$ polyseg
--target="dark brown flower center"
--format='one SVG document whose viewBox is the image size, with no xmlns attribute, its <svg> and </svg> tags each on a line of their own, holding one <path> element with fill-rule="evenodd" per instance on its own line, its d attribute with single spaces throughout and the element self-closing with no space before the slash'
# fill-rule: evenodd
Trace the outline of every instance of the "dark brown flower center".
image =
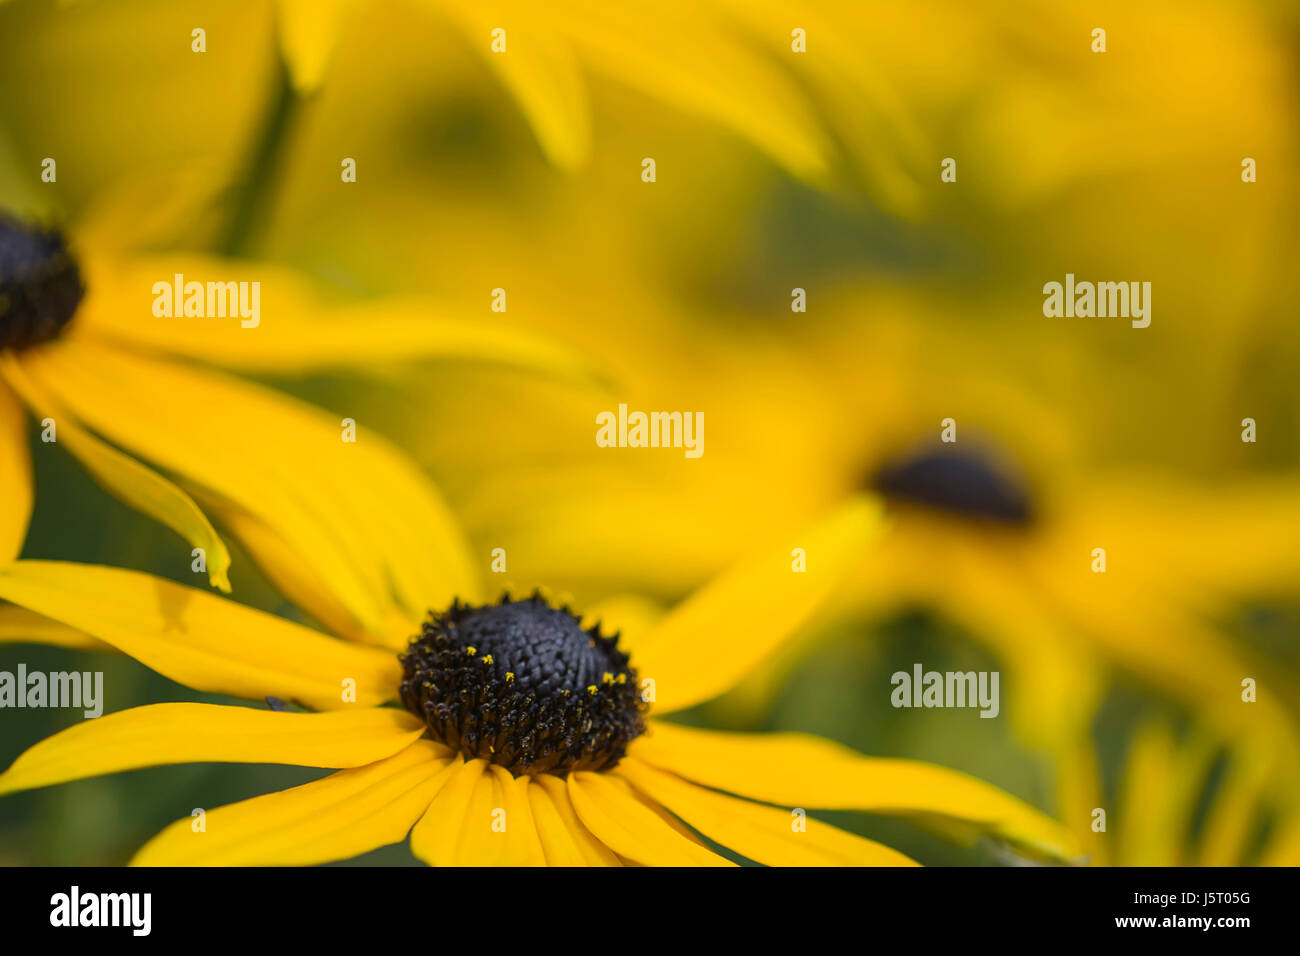
<svg viewBox="0 0 1300 956">
<path fill-rule="evenodd" d="M 84 293 L 80 272 L 59 232 L 29 225 L 0 213 L 0 349 L 21 350 L 55 339 L 75 314 Z"/>
<path fill-rule="evenodd" d="M 432 613 L 401 659 L 405 670 L 400 692 L 406 707 L 426 721 L 431 736 L 469 757 L 481 757 L 505 767 L 516 775 L 610 768 L 622 758 L 629 743 L 644 731 L 644 709 L 627 655 L 617 649 L 617 636 L 604 637 L 597 626 L 586 630 L 567 608 L 554 608 L 537 594 L 528 599 L 475 607 L 456 602 L 446 612 Z"/>
<path fill-rule="evenodd" d="M 1010 525 L 1026 525 L 1032 520 L 1033 510 L 1027 489 L 1015 479 L 998 468 L 991 455 L 983 451 L 951 446 L 942 450 L 930 450 L 889 461 L 875 473 L 870 486 L 885 496 L 926 506 L 966 517 L 980 518 Z"/>
</svg>

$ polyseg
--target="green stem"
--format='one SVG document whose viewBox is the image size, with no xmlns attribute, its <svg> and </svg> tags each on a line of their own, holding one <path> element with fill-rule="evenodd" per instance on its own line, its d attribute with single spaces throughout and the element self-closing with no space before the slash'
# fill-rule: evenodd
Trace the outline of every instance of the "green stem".
<svg viewBox="0 0 1300 956">
<path fill-rule="evenodd" d="M 287 67 L 282 57 L 277 57 L 273 88 L 260 132 L 253 140 L 245 164 L 235 205 L 224 236 L 218 247 L 221 253 L 231 256 L 246 252 L 251 238 L 266 217 L 268 205 L 281 170 L 290 133 L 301 113 L 302 100 L 294 90 Z"/>
</svg>

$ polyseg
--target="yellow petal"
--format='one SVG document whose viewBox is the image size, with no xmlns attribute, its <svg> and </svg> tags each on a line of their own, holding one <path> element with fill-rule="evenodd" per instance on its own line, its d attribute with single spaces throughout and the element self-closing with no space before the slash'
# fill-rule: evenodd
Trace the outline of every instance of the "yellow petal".
<svg viewBox="0 0 1300 956">
<path fill-rule="evenodd" d="M 21 607 L 8 604 L 0 604 L 0 643 L 35 643 L 81 650 L 109 653 L 116 653 L 116 648 L 102 642 L 81 631 Z"/>
<path fill-rule="evenodd" d="M 879 533 L 882 525 L 877 501 L 855 498 L 809 531 L 776 549 L 726 571 L 665 617 L 638 647 L 635 663 L 642 680 L 653 679 L 656 712 L 678 710 L 711 698 L 737 684 L 812 616 Z M 793 571 L 792 549 L 802 548 L 806 556 L 806 571 Z"/>
<path fill-rule="evenodd" d="M 534 818 L 529 794 L 531 777 L 527 775 L 515 777 L 503 767 L 493 764 L 488 768 L 496 779 L 504 813 L 504 845 L 500 858 L 500 864 L 508 866 L 545 866 L 547 861 Z"/>
<path fill-rule="evenodd" d="M 496 862 L 504 845 L 503 834 L 492 831 L 493 810 L 499 806 L 497 778 L 487 771 L 487 762 L 480 758 L 464 761 L 459 757 L 452 757 L 452 775 L 411 831 L 411 851 L 427 864 L 439 866 L 486 866 Z"/>
<path fill-rule="evenodd" d="M 534 810 L 534 819 L 541 835 L 549 866 L 620 866 L 621 862 L 616 854 L 592 835 L 579 819 L 570 799 L 565 780 L 550 774 L 536 775 L 530 795 Z"/>
<path fill-rule="evenodd" d="M 576 772 L 567 777 L 567 790 L 580 820 L 596 838 L 620 856 L 645 865 L 690 866 L 728 866 L 724 859 L 682 836 L 639 801 L 624 780 L 600 773 Z"/>
<path fill-rule="evenodd" d="M 56 420 L 59 444 L 77 458 L 98 484 L 127 504 L 177 532 L 193 547 L 202 550 L 210 583 L 223 592 L 231 591 L 228 575 L 230 556 L 225 544 L 194 501 L 173 483 L 129 456 L 106 444 L 78 425 L 73 417 L 62 412 L 36 384 L 28 380 L 19 363 L 11 357 L 5 357 L 5 374 L 39 418 L 52 417 Z"/>
<path fill-rule="evenodd" d="M 589 359 L 553 340 L 506 324 L 448 312 L 446 306 L 417 299 L 387 299 L 346 304 L 329 303 L 297 272 L 273 265 L 189 254 L 182 256 L 135 256 L 125 259 L 88 258 L 85 266 L 91 291 L 78 316 L 78 335 L 140 351 L 185 357 L 228 369 L 285 375 L 344 369 L 372 370 L 379 366 L 426 360 L 461 360 L 491 363 L 549 377 L 584 383 L 604 382 L 604 375 Z M 173 280 L 178 273 L 188 282 L 259 282 L 258 325 L 244 328 L 244 318 L 155 318 L 139 322 L 138 315 L 152 315 L 154 283 Z"/>
<path fill-rule="evenodd" d="M 794 175 L 816 183 L 825 174 L 829 148 L 825 134 L 800 88 L 770 54 L 748 42 L 748 33 L 733 20 L 701 5 L 682 7 L 637 0 L 611 4 L 584 0 L 565 0 L 547 6 L 547 15 L 557 22 L 581 53 L 583 60 L 598 70 L 672 104 L 725 124 L 764 150 Z"/>
<path fill-rule="evenodd" d="M 650 810 L 662 821 L 682 837 L 698 846 L 707 848 L 707 845 L 701 836 L 660 803 L 635 788 L 630 788 L 629 792 L 637 801 Z"/>
<path fill-rule="evenodd" d="M 22 405 L 0 376 L 0 504 L 0 564 L 17 558 L 24 544 L 33 505 L 33 476 L 28 444 L 26 415 Z"/>
<path fill-rule="evenodd" d="M 228 574 L 231 559 L 225 543 L 193 500 L 177 486 L 141 463 L 106 444 L 65 418 L 60 434 L 60 443 L 82 463 L 95 481 L 123 502 L 177 532 L 195 549 L 201 549 L 210 585 L 228 594 L 231 590 Z M 191 551 L 187 559 L 199 557 Z"/>
<path fill-rule="evenodd" d="M 1051 756 L 1051 771 L 1054 775 L 1056 816 L 1063 821 L 1069 821 L 1080 842 L 1084 858 L 1091 866 L 1106 867 L 1114 864 L 1108 834 L 1093 832 L 1091 828 L 1093 810 L 1103 805 L 1100 761 L 1089 734 L 1077 734 L 1071 738 L 1063 738 L 1049 743 Z"/>
<path fill-rule="evenodd" d="M 534 782 L 528 789 L 535 824 L 547 865 L 551 867 L 579 867 L 587 864 L 576 841 L 543 788 Z"/>
<path fill-rule="evenodd" d="M 0 794 L 150 766 L 195 762 L 267 763 L 330 768 L 356 767 L 390 756 L 420 738 L 425 725 L 409 713 L 385 707 L 316 714 L 285 713 L 240 707 L 192 703 L 168 703 L 143 706 L 79 723 L 27 749 L 0 777 Z"/>
<path fill-rule="evenodd" d="M 835 130 L 836 139 L 852 160 L 860 163 L 873 199 L 890 214 L 914 218 L 924 191 L 919 184 L 925 159 L 933 151 L 914 101 L 899 94 L 911 86 L 896 69 L 882 61 L 880 45 L 905 52 L 910 64 L 924 57 L 928 66 L 918 68 L 929 77 L 945 71 L 945 85 L 956 90 L 963 81 L 949 78 L 956 67 L 951 51 L 935 43 L 906 39 L 910 36 L 935 35 L 918 10 L 901 11 L 896 22 L 884 11 L 866 5 L 814 4 L 799 9 L 798 23 L 816 49 L 816 54 L 798 58 L 801 88 Z M 778 0 L 723 0 L 723 4 L 754 37 L 766 40 L 779 56 L 788 56 L 792 26 L 788 5 Z M 964 37 L 989 26 L 976 21 L 960 25 Z M 961 14 L 955 10 L 934 8 L 928 15 L 947 19 Z"/>
<path fill-rule="evenodd" d="M 20 561 L 0 569 L 0 597 L 99 638 L 168 677 L 194 689 L 254 699 L 275 696 L 322 710 L 379 704 L 396 696 L 401 676 L 400 664 L 392 653 L 338 641 L 310 629 L 214 595 L 135 571 L 60 562 Z M 355 688 L 355 703 L 344 700 L 345 691 Z"/>
<path fill-rule="evenodd" d="M 358 423 L 355 442 L 344 441 L 342 421 L 285 395 L 215 373 L 136 356 L 82 341 L 76 347 L 45 350 L 26 366 L 81 419 L 117 443 L 187 479 L 195 487 L 256 517 L 283 542 L 369 631 L 382 633 L 390 626 L 394 605 L 416 620 L 429 608 L 449 604 L 453 596 L 474 599 L 477 580 L 463 535 L 428 480 L 381 437 Z M 157 402 L 157 394 L 168 394 L 170 401 Z"/>
<path fill-rule="evenodd" d="M 988 833 L 1044 858 L 1073 859 L 1080 855 L 1074 837 L 1062 826 L 1016 798 L 967 774 L 916 761 L 865 757 L 830 741 L 803 734 L 749 735 L 698 730 L 655 721 L 649 733 L 633 742 L 631 755 L 700 784 L 756 800 L 791 807 L 858 810 L 918 818 L 942 825 L 944 830 L 972 837 Z"/>
<path fill-rule="evenodd" d="M 912 866 L 916 864 L 904 855 L 882 845 L 812 819 L 795 817 L 791 811 L 759 805 L 696 786 L 629 756 L 619 763 L 617 772 L 648 797 L 660 803 L 712 840 L 754 861 L 771 865 L 806 866 Z"/>
<path fill-rule="evenodd" d="M 590 110 L 585 83 L 570 45 L 555 33 L 553 10 L 534 12 L 521 4 L 504 9 L 452 1 L 439 3 L 445 13 L 462 27 L 472 48 L 483 55 L 485 63 L 496 72 L 528 119 L 546 156 L 561 169 L 573 170 L 587 161 L 590 151 Z M 494 29 L 504 30 L 505 51 L 493 51 Z"/>
<path fill-rule="evenodd" d="M 1248 745 L 1238 748 L 1207 813 L 1201 840 L 1201 848 L 1194 865 L 1205 866 L 1237 866 L 1242 864 L 1248 852 L 1253 827 L 1258 824 L 1262 806 L 1267 804 L 1271 774 L 1277 770 L 1276 760 L 1262 753 L 1253 753 Z M 1184 784 L 1182 801 L 1190 802 L 1196 794 Z M 1296 805 L 1293 793 L 1282 797 L 1284 807 L 1289 798 L 1291 808 Z M 1190 814 L 1183 806 L 1175 804 L 1174 810 Z"/>
<path fill-rule="evenodd" d="M 1184 866 L 1184 855 L 1197 799 L 1214 753 L 1203 741 L 1180 751 L 1174 731 L 1164 723 L 1153 721 L 1139 728 L 1132 740 L 1121 783 L 1118 804 L 1111 810 L 1108 823 L 1112 833 L 1114 862 L 1127 866 Z"/>
<path fill-rule="evenodd" d="M 374 622 L 368 626 L 355 617 L 334 592 L 316 564 L 302 560 L 287 540 L 277 534 L 255 516 L 212 498 L 204 501 L 206 509 L 243 544 L 254 563 L 280 594 L 321 624 L 328 633 L 353 640 L 404 649 L 408 638 L 419 630 L 419 623 L 401 613 L 397 615 L 403 623 L 390 633 Z"/>
<path fill-rule="evenodd" d="M 1300 865 L 1300 817 L 1292 810 L 1284 819 L 1278 822 L 1273 835 L 1262 852 L 1259 865 L 1272 867 L 1281 866 L 1295 867 Z"/>
<path fill-rule="evenodd" d="M 342 31 L 344 18 L 353 4 L 353 0 L 276 0 L 277 14 L 277 28 L 282 56 L 287 65 L 295 88 L 302 93 L 312 93 L 320 86 Z"/>
<path fill-rule="evenodd" d="M 422 739 L 393 756 L 359 768 L 342 770 L 312 783 L 218 808 L 205 814 L 201 831 L 195 818 L 184 818 L 173 823 L 145 845 L 131 862 L 139 866 L 197 866 L 306 865 L 346 859 L 402 840 L 447 780 L 452 768 L 446 748 Z"/>
<path fill-rule="evenodd" d="M 84 343 L 65 342 L 26 363 L 28 371 L 94 428 L 175 473 L 192 479 L 200 496 L 223 500 L 261 516 L 290 549 L 328 581 L 331 591 L 367 626 L 378 627 L 386 597 L 382 574 L 364 547 L 355 518 L 318 491 L 318 482 L 330 473 L 317 458 L 304 460 L 297 475 L 291 469 L 290 437 L 303 422 L 281 421 L 285 439 L 275 444 L 259 425 L 262 411 L 280 412 L 255 394 L 241 395 L 233 383 L 225 396 L 201 389 L 202 381 L 186 382 L 182 371 L 157 363 L 126 365 L 131 356 Z M 172 403 L 148 402 L 141 386 L 145 382 L 176 398 Z M 186 427 L 172 411 L 183 409 L 192 422 Z M 319 441 L 320 421 L 309 422 Z M 303 474 L 312 474 L 313 482 L 301 481 Z"/>
</svg>

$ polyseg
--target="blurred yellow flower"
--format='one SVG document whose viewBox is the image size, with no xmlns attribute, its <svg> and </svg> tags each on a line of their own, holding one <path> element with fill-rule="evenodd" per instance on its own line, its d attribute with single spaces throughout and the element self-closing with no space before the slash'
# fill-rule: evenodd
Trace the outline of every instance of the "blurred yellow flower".
<svg viewBox="0 0 1300 956">
<path fill-rule="evenodd" d="M 756 143 L 796 175 L 812 179 L 825 176 L 830 145 L 796 83 L 757 43 L 749 42 L 722 4 L 686 8 L 640 2 L 609 4 L 562 0 L 543 7 L 515 0 L 470 4 L 433 0 L 424 5 L 463 31 L 471 48 L 479 51 L 524 111 L 546 155 L 561 168 L 572 169 L 586 163 L 592 150 L 590 108 L 581 66 L 589 66 L 645 92 L 721 122 Z M 279 40 L 295 88 L 309 94 L 323 84 L 330 59 L 351 18 L 378 13 L 385 4 L 352 0 L 277 0 Z"/>
<path fill-rule="evenodd" d="M 0 218 L 0 444 L 0 489 L 7 504 L 0 518 L 0 563 L 15 558 L 22 547 L 34 497 L 24 406 L 41 422 L 43 440 L 66 448 L 108 491 L 184 536 L 214 586 L 228 591 L 229 551 L 195 500 L 223 520 L 276 579 L 288 575 L 294 588 L 311 586 L 328 568 L 340 628 L 378 624 L 381 591 L 415 587 L 402 568 L 391 566 L 374 541 L 379 537 L 444 554 L 453 568 L 464 561 L 464 546 L 439 497 L 416 481 L 413 470 L 373 433 L 354 441 L 355 420 L 338 419 L 284 395 L 204 366 L 293 373 L 317 369 L 433 356 L 484 359 L 561 374 L 586 374 L 576 357 L 533 336 L 440 317 L 424 302 L 396 301 L 343 305 L 327 303 L 293 272 L 257 264 L 195 255 L 125 253 L 99 240 L 116 232 L 103 217 L 70 240 L 60 232 L 7 216 Z M 407 490 L 441 532 L 415 540 L 407 519 L 370 488 L 373 478 Z M 234 301 L 241 289 L 259 291 L 256 318 L 242 318 Z M 310 557 L 290 569 L 279 566 L 277 554 L 288 547 Z M 175 477 L 153 470 L 139 459 L 147 459 Z"/>
<path fill-rule="evenodd" d="M 1088 760 L 1076 765 L 1074 802 L 1084 811 L 1075 829 L 1092 865 L 1131 866 L 1295 866 L 1300 859 L 1296 791 L 1279 793 L 1271 783 L 1273 758 L 1248 742 L 1226 752 L 1196 727 L 1180 735 L 1165 720 L 1149 719 L 1139 722 L 1131 735 L 1127 757 L 1111 796 L 1103 798 L 1101 785 Z"/>
</svg>

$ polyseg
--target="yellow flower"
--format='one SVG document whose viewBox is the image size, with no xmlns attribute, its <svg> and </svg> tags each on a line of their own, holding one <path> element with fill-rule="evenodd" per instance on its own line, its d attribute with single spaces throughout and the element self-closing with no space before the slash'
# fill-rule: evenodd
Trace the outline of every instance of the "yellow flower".
<svg viewBox="0 0 1300 956">
<path fill-rule="evenodd" d="M 229 552 L 205 513 L 218 516 L 263 568 L 291 594 L 330 579 L 329 623 L 349 634 L 381 626 L 385 591 L 431 596 L 407 571 L 388 560 L 402 548 L 432 550 L 443 556 L 440 580 L 454 583 L 466 576 L 463 540 L 439 498 L 381 438 L 359 425 L 213 367 L 250 372 L 295 374 L 324 368 L 436 356 L 490 360 L 566 374 L 585 374 L 570 354 L 529 335 L 443 317 L 418 300 L 339 305 L 326 302 L 293 272 L 260 264 L 202 256 L 126 253 L 111 243 L 114 220 L 130 233 L 122 210 L 100 216 L 71 235 L 0 214 L 0 477 L 0 565 L 16 557 L 22 548 L 34 498 L 24 405 L 41 424 L 42 439 L 68 450 L 105 489 L 184 536 L 214 586 L 228 591 Z M 410 500 L 402 512 L 372 490 L 374 479 L 405 492 Z M 300 555 L 291 565 L 281 563 L 282 552 Z M 236 312 L 237 295 L 249 313 Z"/>
<path fill-rule="evenodd" d="M 1034 856 L 1071 859 L 1077 850 L 1065 829 L 1009 795 L 961 773 L 911 761 L 867 758 L 825 740 L 800 734 L 746 735 L 687 728 L 663 717 L 726 691 L 815 613 L 838 582 L 847 559 L 879 537 L 879 507 L 861 498 L 846 505 L 802 536 L 811 562 L 806 573 L 792 573 L 788 549 L 758 555 L 725 572 L 652 626 L 612 635 L 539 597 L 489 604 L 455 602 L 435 609 L 401 657 L 391 630 L 366 636 L 388 649 L 344 641 L 210 594 L 132 571 L 55 562 L 19 561 L 0 571 L 0 594 L 50 634 L 66 628 L 93 636 L 190 688 L 251 699 L 275 696 L 321 712 L 291 713 L 195 703 L 151 704 L 78 725 L 31 747 L 0 778 L 3 793 L 139 767 L 193 761 L 261 762 L 342 769 L 313 783 L 209 811 L 201 828 L 183 818 L 150 841 L 135 857 L 136 864 L 307 864 L 347 858 L 410 837 L 413 853 L 431 864 L 722 864 L 692 830 L 749 860 L 773 864 L 909 864 L 911 860 L 884 846 L 805 817 L 807 809 L 848 809 L 902 815 L 957 837 L 994 836 Z M 412 575 L 435 575 L 437 560 L 419 553 L 406 556 Z M 400 697 L 408 710 L 381 706 Z"/>
</svg>

